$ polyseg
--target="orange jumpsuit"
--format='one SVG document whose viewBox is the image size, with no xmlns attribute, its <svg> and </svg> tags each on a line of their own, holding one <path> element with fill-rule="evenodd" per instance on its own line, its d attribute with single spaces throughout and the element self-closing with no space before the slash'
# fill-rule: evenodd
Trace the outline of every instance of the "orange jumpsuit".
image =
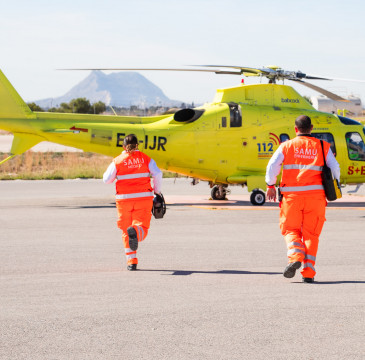
<svg viewBox="0 0 365 360">
<path fill-rule="evenodd" d="M 157 167 L 154 161 L 145 154 L 137 150 L 131 153 L 123 151 L 122 154 L 115 158 L 112 163 L 104 174 L 103 180 L 107 183 L 112 183 L 116 178 L 116 205 L 118 213 L 117 225 L 122 230 L 122 234 L 126 257 L 128 265 L 134 264 L 138 264 L 137 251 L 132 251 L 129 246 L 129 240 L 127 228 L 131 226 L 136 230 L 138 242 L 142 241 L 146 238 L 150 226 L 152 205 L 154 195 L 154 191 L 151 186 L 150 175 L 151 169 L 150 164 L 153 163 L 152 167 L 153 171 L 152 175 L 159 175 L 162 180 L 162 173 Z M 156 190 L 156 178 L 154 177 L 155 192 Z"/>
<path fill-rule="evenodd" d="M 321 194 L 313 195 L 308 195 L 288 194 L 283 196 L 280 212 L 280 228 L 286 242 L 288 250 L 287 255 L 290 263 L 298 261 L 303 262 L 303 269 L 301 273 L 304 278 L 313 278 L 316 273 L 315 268 L 316 256 L 318 248 L 319 238 L 325 220 L 325 208 L 327 203 L 325 196 Z"/>
<path fill-rule="evenodd" d="M 318 248 L 319 237 L 325 220 L 325 208 L 327 203 L 322 183 L 321 175 L 322 167 L 324 164 L 320 140 L 309 136 L 297 136 L 297 137 L 282 144 L 282 152 L 284 156 L 282 177 L 280 184 L 280 190 L 283 195 L 280 212 L 280 228 L 287 245 L 289 263 L 299 261 L 303 264 L 303 269 L 301 273 L 304 278 L 313 278 L 316 273 L 315 268 L 316 256 Z M 327 156 L 330 147 L 329 143 L 323 142 L 324 151 Z"/>
</svg>

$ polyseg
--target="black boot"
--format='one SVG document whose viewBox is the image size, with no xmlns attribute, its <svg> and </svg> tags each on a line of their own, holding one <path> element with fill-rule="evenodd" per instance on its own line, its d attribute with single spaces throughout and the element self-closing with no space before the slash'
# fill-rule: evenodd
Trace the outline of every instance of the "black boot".
<svg viewBox="0 0 365 360">
<path fill-rule="evenodd" d="M 283 276 L 287 278 L 292 278 L 295 276 L 296 270 L 300 268 L 301 267 L 301 263 L 300 261 L 296 261 L 296 262 L 289 263 L 285 269 L 283 273 Z"/>
<path fill-rule="evenodd" d="M 314 278 L 311 278 L 303 277 L 302 280 L 303 283 L 314 283 Z"/>
<path fill-rule="evenodd" d="M 138 239 L 136 229 L 135 231 L 134 227 L 128 227 L 127 230 L 128 235 L 129 239 L 129 247 L 132 251 L 136 251 L 138 248 Z"/>
<path fill-rule="evenodd" d="M 132 271 L 136 271 L 137 269 L 137 264 L 131 264 L 127 266 L 127 270 Z"/>
</svg>

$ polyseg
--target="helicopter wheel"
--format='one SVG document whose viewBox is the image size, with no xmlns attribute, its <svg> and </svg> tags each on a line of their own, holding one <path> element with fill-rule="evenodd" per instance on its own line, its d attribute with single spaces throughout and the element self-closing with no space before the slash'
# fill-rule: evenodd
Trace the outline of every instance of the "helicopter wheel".
<svg viewBox="0 0 365 360">
<path fill-rule="evenodd" d="M 217 185 L 213 187 L 211 191 L 211 196 L 213 200 L 226 200 L 226 196 L 227 192 L 225 188 L 221 185 Z"/>
<path fill-rule="evenodd" d="M 253 191 L 250 197 L 250 200 L 253 205 L 261 206 L 265 203 L 266 197 L 264 192 L 260 190 L 257 189 Z"/>
</svg>

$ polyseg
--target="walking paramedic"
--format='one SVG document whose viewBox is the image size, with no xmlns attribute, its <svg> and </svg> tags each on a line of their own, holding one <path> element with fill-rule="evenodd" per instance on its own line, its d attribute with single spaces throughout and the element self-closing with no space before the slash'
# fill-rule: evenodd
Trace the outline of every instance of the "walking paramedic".
<svg viewBox="0 0 365 360">
<path fill-rule="evenodd" d="M 138 150 L 138 139 L 133 133 L 125 137 L 123 144 L 124 151 L 117 157 L 113 159 L 103 176 L 103 181 L 108 184 L 113 183 L 116 179 L 116 205 L 118 213 L 118 218 L 117 225 L 122 231 L 122 235 L 127 263 L 127 269 L 131 271 L 137 270 L 138 261 L 137 256 L 138 243 L 142 241 L 146 238 L 150 225 L 152 205 L 154 194 L 161 194 L 162 172 L 156 165 L 155 161 L 142 152 Z M 150 178 L 151 173 L 153 180 L 153 187 L 152 189 Z"/>
<path fill-rule="evenodd" d="M 320 140 L 311 136 L 312 126 L 309 116 L 301 115 L 295 121 L 295 127 L 296 137 L 281 144 L 268 163 L 266 171 L 267 197 L 269 201 L 276 200 L 276 191 L 275 186 L 277 178 L 281 171 L 282 164 L 283 170 L 280 185 L 282 199 L 280 205 L 280 228 L 287 245 L 289 262 L 283 273 L 284 277 L 291 278 L 295 276 L 295 272 L 303 265 L 302 273 L 302 281 L 306 283 L 313 283 L 316 274 L 315 267 L 319 239 L 325 219 L 325 210 L 327 203 L 322 183 L 321 173 L 324 162 Z M 339 180 L 340 176 L 340 167 L 330 148 L 330 144 L 323 140 L 323 146 L 327 165 L 332 171 L 334 177 Z"/>
</svg>

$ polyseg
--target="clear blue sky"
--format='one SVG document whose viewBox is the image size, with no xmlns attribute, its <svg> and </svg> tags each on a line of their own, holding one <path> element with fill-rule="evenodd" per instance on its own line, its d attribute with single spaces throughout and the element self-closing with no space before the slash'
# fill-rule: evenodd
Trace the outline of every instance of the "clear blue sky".
<svg viewBox="0 0 365 360">
<path fill-rule="evenodd" d="M 220 1 L 212 0 L 135 0 L 131 1 L 119 0 L 32 0 L 0 0 L 1 9 L 0 34 L 0 67 L 24 99 L 28 101 L 60 96 L 87 76 L 89 72 L 60 72 L 56 68 L 83 67 L 177 67 L 192 64 L 214 64 L 259 67 L 267 65 L 277 65 L 288 70 L 300 70 L 308 74 L 365 80 L 365 3 L 361 0 L 308 0 L 304 1 L 282 0 L 263 0 L 259 1 L 231 0 Z M 142 74 L 159 86 L 170 99 L 199 103 L 212 100 L 216 88 L 234 86 L 240 82 L 240 77 L 214 74 L 143 72 Z M 365 83 L 352 83 L 335 81 L 314 83 L 342 95 L 357 93 L 365 104 Z M 315 95 L 312 91 L 299 85 L 293 85 L 302 95 Z M 251 77 L 245 83 L 257 83 Z"/>
</svg>

